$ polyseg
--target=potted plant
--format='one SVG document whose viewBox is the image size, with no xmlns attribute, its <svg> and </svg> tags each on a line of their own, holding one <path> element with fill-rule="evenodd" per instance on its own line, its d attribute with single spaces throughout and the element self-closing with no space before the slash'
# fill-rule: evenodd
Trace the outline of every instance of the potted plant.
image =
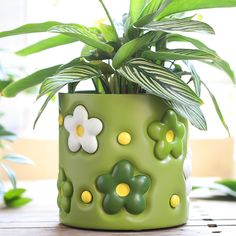
<svg viewBox="0 0 236 236">
<path fill-rule="evenodd" d="M 201 87 L 207 87 L 223 125 L 228 129 L 215 98 L 189 61 L 198 60 L 216 67 L 226 72 L 235 84 L 235 77 L 228 63 L 219 57 L 217 53 L 195 38 L 184 35 L 182 33 L 194 32 L 214 34 L 213 28 L 204 22 L 192 19 L 195 17 L 184 17 L 182 13 L 192 10 L 219 7 L 236 7 L 236 1 L 202 0 L 142 0 L 138 1 L 130 0 L 130 13 L 123 16 L 123 34 L 118 34 L 115 24 L 102 0 L 99 0 L 107 15 L 110 24 L 99 23 L 96 27 L 88 27 L 78 24 L 64 24 L 52 21 L 41 23 L 24 25 L 16 29 L 0 33 L 0 37 L 30 33 L 49 32 L 57 35 L 20 50 L 17 54 L 24 56 L 54 47 L 79 41 L 85 44 L 80 56 L 66 64 L 53 66 L 36 72 L 4 88 L 2 95 L 8 97 L 14 96 L 24 89 L 41 84 L 38 98 L 47 95 L 46 100 L 37 118 L 36 122 L 51 98 L 66 85 L 68 85 L 68 93 L 59 94 L 60 166 L 58 181 L 58 205 L 60 209 L 60 222 L 75 227 L 98 229 L 127 230 L 155 229 L 185 224 L 188 217 L 188 194 L 191 189 L 189 179 L 191 168 L 187 142 L 188 136 L 188 122 L 202 130 L 207 130 L 206 121 L 200 107 L 203 102 L 201 95 Z M 76 91 L 77 84 L 85 80 L 91 80 L 94 85 L 94 91 Z M 195 49 L 180 48 L 168 49 L 169 42 L 187 42 L 193 45 Z"/>
</svg>

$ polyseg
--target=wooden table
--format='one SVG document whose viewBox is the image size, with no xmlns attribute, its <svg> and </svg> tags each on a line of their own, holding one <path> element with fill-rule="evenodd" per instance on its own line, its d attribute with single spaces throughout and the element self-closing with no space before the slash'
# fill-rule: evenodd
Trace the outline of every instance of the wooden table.
<svg viewBox="0 0 236 236">
<path fill-rule="evenodd" d="M 58 210 L 56 204 L 56 197 L 57 193 L 55 181 L 38 181 L 40 182 L 22 183 L 19 187 L 26 187 L 28 191 L 27 195 L 33 198 L 33 202 L 19 209 L 0 209 L 0 236 L 62 236 L 81 236 L 85 235 L 88 236 L 92 235 L 96 236 L 109 235 L 123 235 L 127 236 L 134 235 L 150 236 L 155 235 L 161 236 L 182 235 L 190 236 L 201 235 L 227 235 L 236 236 L 236 202 L 232 201 L 218 200 L 209 200 L 191 199 L 190 219 L 187 224 L 181 227 L 159 230 L 155 230 L 136 232 L 131 231 L 121 232 L 81 230 L 67 227 L 58 223 Z"/>
</svg>

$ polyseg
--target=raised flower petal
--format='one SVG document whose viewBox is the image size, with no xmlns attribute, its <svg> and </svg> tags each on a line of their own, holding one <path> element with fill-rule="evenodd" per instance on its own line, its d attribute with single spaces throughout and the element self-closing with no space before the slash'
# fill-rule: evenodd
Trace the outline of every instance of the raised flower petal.
<svg viewBox="0 0 236 236">
<path fill-rule="evenodd" d="M 138 214 L 142 213 L 145 209 L 146 207 L 146 203 L 144 198 L 142 194 L 136 193 L 132 193 L 127 199 L 125 203 L 125 207 L 129 213 L 134 214 Z"/>
<path fill-rule="evenodd" d="M 77 123 L 75 118 L 73 116 L 69 115 L 65 117 L 64 120 L 64 125 L 65 129 L 69 132 L 74 132 L 75 127 Z"/>
<path fill-rule="evenodd" d="M 138 192 L 143 194 L 148 191 L 148 190 L 150 186 L 151 181 L 150 177 L 142 175 L 138 175 L 138 176 L 133 177 L 131 182 L 130 183 L 132 191 L 136 193 Z"/>
<path fill-rule="evenodd" d="M 99 176 L 97 179 L 97 180 L 96 184 L 99 191 L 105 193 L 109 193 L 113 191 L 114 191 L 115 186 L 114 179 L 110 174 L 106 174 Z"/>
<path fill-rule="evenodd" d="M 80 149 L 81 145 L 79 139 L 77 137 L 76 138 L 74 134 L 70 134 L 68 140 L 68 146 L 70 150 L 70 151 L 75 152 L 76 152 Z"/>
<path fill-rule="evenodd" d="M 85 107 L 81 105 L 80 105 L 76 107 L 73 113 L 73 117 L 75 117 L 77 122 L 80 123 L 84 124 L 83 123 L 87 120 L 88 120 L 88 113 Z"/>
<path fill-rule="evenodd" d="M 103 125 L 101 121 L 99 119 L 95 118 L 88 119 L 88 113 L 85 107 L 81 105 L 80 105 L 75 108 L 75 109 L 73 113 L 73 116 L 69 115 L 65 117 L 64 124 L 65 129 L 69 132 L 68 145 L 70 151 L 75 152 L 79 151 L 81 146 L 87 153 L 95 153 L 98 147 L 98 144 L 96 136 L 102 131 Z"/>
<path fill-rule="evenodd" d="M 162 139 L 164 136 L 166 132 L 166 128 L 164 124 L 157 122 L 153 122 L 148 128 L 148 133 L 150 137 L 154 140 L 158 141 Z"/>
<path fill-rule="evenodd" d="M 98 147 L 98 143 L 96 137 L 90 135 L 86 135 L 81 139 L 80 143 L 81 141 L 81 145 L 84 151 L 86 151 L 86 152 L 91 154 L 92 153 L 96 152 L 96 151 Z"/>
<path fill-rule="evenodd" d="M 182 140 L 179 140 L 175 142 L 175 145 L 173 145 L 171 153 L 173 156 L 173 157 L 177 158 L 182 154 L 183 146 Z"/>
<path fill-rule="evenodd" d="M 70 211 L 70 199 L 66 197 L 62 197 L 61 200 L 61 206 L 63 210 L 67 213 L 71 212 Z"/>
<path fill-rule="evenodd" d="M 148 134 L 156 143 L 154 147 L 154 151 L 155 157 L 161 160 L 165 159 L 169 154 L 171 154 L 176 158 L 177 158 L 182 154 L 183 150 L 183 139 L 185 132 L 185 125 L 178 121 L 178 118 L 175 112 L 171 110 L 167 110 L 161 122 L 155 121 L 150 124 L 148 128 Z"/>
<path fill-rule="evenodd" d="M 171 144 L 165 141 L 166 140 L 162 140 L 160 141 L 155 145 L 154 150 L 155 156 L 159 158 L 157 159 L 163 160 L 167 157 L 171 150 Z"/>
<path fill-rule="evenodd" d="M 97 136 L 102 130 L 103 129 L 103 125 L 101 121 L 99 119 L 95 118 L 90 118 L 92 119 L 87 120 L 84 124 L 85 129 L 88 134 L 91 135 Z"/>
<path fill-rule="evenodd" d="M 119 197 L 119 196 L 116 195 L 111 193 L 112 194 L 106 194 L 103 201 L 103 209 L 109 214 L 115 214 L 119 212 L 123 206 L 124 204 L 124 199 Z"/>
<path fill-rule="evenodd" d="M 132 178 L 133 176 L 133 168 L 130 162 L 126 160 L 121 160 L 123 161 L 119 161 L 115 166 L 112 171 L 112 175 L 117 182 L 126 182 Z"/>
</svg>

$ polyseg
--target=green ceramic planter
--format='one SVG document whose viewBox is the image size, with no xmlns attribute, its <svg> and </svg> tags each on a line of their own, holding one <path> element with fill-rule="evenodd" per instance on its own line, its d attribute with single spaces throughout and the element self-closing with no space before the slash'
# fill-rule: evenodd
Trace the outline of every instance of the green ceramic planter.
<svg viewBox="0 0 236 236">
<path fill-rule="evenodd" d="M 184 175 L 184 161 L 186 161 L 188 128 L 186 120 L 178 116 L 156 97 L 151 95 L 118 95 L 60 94 L 60 116 L 59 120 L 60 126 L 60 169 L 58 181 L 58 205 L 60 209 L 60 221 L 66 225 L 82 228 L 112 230 L 136 230 L 153 229 L 177 226 L 186 223 L 188 216 L 188 203 L 186 183 L 189 175 L 187 167 Z"/>
</svg>

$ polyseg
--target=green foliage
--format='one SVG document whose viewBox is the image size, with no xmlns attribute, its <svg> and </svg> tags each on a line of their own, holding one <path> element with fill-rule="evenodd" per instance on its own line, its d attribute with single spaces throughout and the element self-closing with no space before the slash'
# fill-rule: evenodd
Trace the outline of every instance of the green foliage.
<svg viewBox="0 0 236 236">
<path fill-rule="evenodd" d="M 184 13 L 191 10 L 222 7 L 236 7 L 236 0 L 130 0 L 130 8 L 123 25 L 123 33 L 118 36 L 116 26 L 102 0 L 99 0 L 109 20 L 110 24 L 99 22 L 93 27 L 89 28 L 78 23 L 68 24 L 50 21 L 42 23 L 25 25 L 13 30 L 1 32 L 0 37 L 31 33 L 48 32 L 57 35 L 29 46 L 17 52 L 18 55 L 25 56 L 51 48 L 79 41 L 85 44 L 81 54 L 75 59 L 64 65 L 59 65 L 44 69 L 8 85 L 0 85 L 2 96 L 13 96 L 27 88 L 40 84 L 41 86 L 38 97 L 46 95 L 46 100 L 38 114 L 37 121 L 50 100 L 66 84 L 70 93 L 76 92 L 76 86 L 81 80 L 90 79 L 94 85 L 94 93 L 151 93 L 161 98 L 173 109 L 182 116 L 188 119 L 193 125 L 202 130 L 207 130 L 206 121 L 200 107 L 203 102 L 201 96 L 202 85 L 207 88 L 219 117 L 227 132 L 228 128 L 216 99 L 199 76 L 190 60 L 196 60 L 210 65 L 224 71 L 234 83 L 236 82 L 234 73 L 227 62 L 220 57 L 217 53 L 198 39 L 186 36 L 189 32 L 214 34 L 213 28 L 206 23 L 196 20 L 191 17 L 184 17 Z M 169 44 L 173 42 L 188 42 L 195 48 L 169 48 Z M 182 79 L 185 75 L 189 76 L 189 84 Z M 182 67 L 181 60 L 186 64 L 187 72 Z M 190 88 L 192 82 L 194 86 L 194 91 Z"/>
<path fill-rule="evenodd" d="M 4 201 L 4 202 L 7 207 L 14 208 L 20 207 L 32 201 L 32 199 L 30 198 L 22 197 L 23 193 L 25 193 L 26 190 L 21 188 L 14 188 L 16 189 L 12 189 L 6 192 L 3 197 Z"/>
</svg>

